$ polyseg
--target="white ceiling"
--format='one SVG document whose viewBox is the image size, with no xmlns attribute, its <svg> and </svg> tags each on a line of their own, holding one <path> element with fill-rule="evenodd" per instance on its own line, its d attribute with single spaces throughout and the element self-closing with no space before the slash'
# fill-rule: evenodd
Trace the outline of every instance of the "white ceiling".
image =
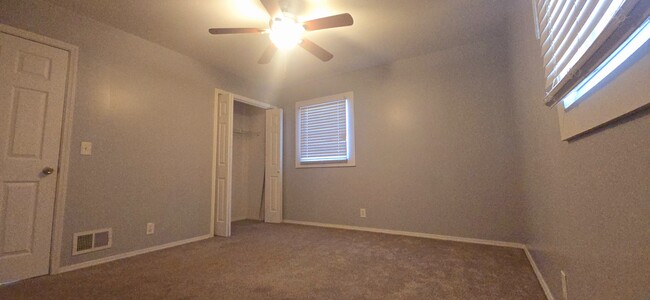
<svg viewBox="0 0 650 300">
<path fill-rule="evenodd" d="M 335 55 L 330 62 L 323 62 L 299 47 L 284 53 L 278 52 L 269 65 L 258 65 L 257 61 L 269 42 L 267 35 L 247 34 L 213 36 L 208 33 L 208 27 L 254 27 L 267 28 L 269 17 L 258 0 L 49 0 L 54 3 L 164 46 L 249 80 L 266 83 L 287 79 L 292 80 L 325 76 L 382 64 L 400 59 L 501 36 L 505 29 L 505 0 L 286 0 L 296 12 L 300 20 L 305 20 L 348 12 L 354 17 L 354 26 L 309 32 L 304 35 Z"/>
</svg>

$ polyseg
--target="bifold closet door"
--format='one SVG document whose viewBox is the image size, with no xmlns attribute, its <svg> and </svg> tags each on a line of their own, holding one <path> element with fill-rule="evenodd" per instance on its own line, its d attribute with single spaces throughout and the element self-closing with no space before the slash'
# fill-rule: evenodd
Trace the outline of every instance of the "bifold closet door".
<svg viewBox="0 0 650 300">
<path fill-rule="evenodd" d="M 274 223 L 282 223 L 282 164 L 283 125 L 283 109 L 268 109 L 266 112 L 266 126 L 265 130 L 266 134 L 265 161 L 265 189 L 264 193 L 265 211 L 265 222 Z"/>
<path fill-rule="evenodd" d="M 232 159 L 233 137 L 234 95 L 217 91 L 216 107 L 215 129 L 216 137 L 216 164 L 215 201 L 216 208 L 215 219 L 215 234 L 219 236 L 223 236 L 227 237 L 231 235 L 231 218 L 232 184 Z"/>
</svg>

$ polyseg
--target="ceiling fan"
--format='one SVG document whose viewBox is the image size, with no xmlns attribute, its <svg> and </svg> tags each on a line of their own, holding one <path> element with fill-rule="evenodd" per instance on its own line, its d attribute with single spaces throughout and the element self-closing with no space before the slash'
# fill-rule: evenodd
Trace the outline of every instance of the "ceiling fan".
<svg viewBox="0 0 650 300">
<path fill-rule="evenodd" d="M 255 28 L 210 28 L 208 32 L 215 35 L 220 34 L 233 34 L 246 33 L 269 34 L 271 42 L 258 61 L 259 64 L 266 64 L 270 62 L 278 48 L 285 49 L 298 45 L 312 54 L 324 62 L 331 60 L 334 56 L 331 53 L 309 40 L 302 36 L 305 31 L 312 31 L 338 27 L 349 26 L 353 24 L 353 19 L 351 15 L 347 13 L 320 18 L 303 22 L 298 22 L 295 16 L 282 10 L 277 0 L 260 0 L 263 5 L 270 16 L 269 29 Z"/>
</svg>

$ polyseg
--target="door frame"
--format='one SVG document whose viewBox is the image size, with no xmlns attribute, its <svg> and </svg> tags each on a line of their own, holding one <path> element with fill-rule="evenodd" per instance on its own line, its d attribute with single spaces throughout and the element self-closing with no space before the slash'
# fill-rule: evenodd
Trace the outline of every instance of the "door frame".
<svg viewBox="0 0 650 300">
<path fill-rule="evenodd" d="M 215 88 L 215 96 L 213 102 L 213 145 L 212 152 L 211 199 L 211 216 L 210 235 L 215 236 L 216 202 L 216 190 L 217 168 L 217 161 L 218 141 L 217 130 L 218 122 L 217 124 L 218 112 L 218 98 L 219 94 L 232 94 L 233 96 L 234 102 L 238 102 L 243 103 L 267 110 L 277 107 L 270 104 L 249 98 L 232 93 L 221 89 Z"/>
<path fill-rule="evenodd" d="M 69 53 L 69 58 L 64 100 L 63 122 L 61 130 L 61 135 L 56 188 L 54 204 L 53 226 L 51 240 L 49 274 L 56 274 L 60 272 L 60 263 L 63 241 L 64 211 L 66 199 L 66 192 L 69 168 L 69 161 L 71 146 L 71 139 L 77 77 L 77 72 L 79 49 L 77 46 L 31 32 L 3 24 L 0 24 L 0 32 L 63 50 Z"/>
</svg>

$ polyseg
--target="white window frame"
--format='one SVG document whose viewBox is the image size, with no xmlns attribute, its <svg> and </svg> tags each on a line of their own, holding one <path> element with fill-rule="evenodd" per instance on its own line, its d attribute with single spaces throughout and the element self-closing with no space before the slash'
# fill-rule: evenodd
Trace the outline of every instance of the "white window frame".
<svg viewBox="0 0 650 300">
<path fill-rule="evenodd" d="M 353 91 L 344 93 L 317 98 L 303 101 L 297 101 L 295 104 L 295 145 L 295 167 L 299 168 L 339 167 L 352 167 L 356 166 L 355 157 L 354 112 L 354 108 Z M 349 157 L 347 161 L 343 162 L 344 161 L 329 162 L 325 161 L 321 162 L 317 162 L 301 163 L 300 158 L 300 118 L 299 113 L 301 107 L 334 101 L 343 99 L 347 99 L 347 141 Z"/>
<path fill-rule="evenodd" d="M 545 98 L 546 105 L 550 106 L 557 105 L 559 120 L 561 140 L 569 140 L 584 134 L 643 108 L 650 104 L 650 100 L 647 96 L 650 92 L 650 87 L 637 79 L 650 77 L 649 67 L 650 61 L 645 55 L 648 51 L 648 45 L 643 46 L 639 41 L 647 40 L 649 26 L 650 4 L 644 0 L 623 0 L 620 6 L 615 6 L 617 2 L 606 3 L 605 1 L 595 3 L 608 5 L 604 15 L 612 18 L 606 23 L 599 19 L 594 19 L 598 26 L 603 26 L 598 36 L 590 37 L 595 39 L 578 59 L 569 72 Z M 577 5 L 569 0 L 559 0 L 555 2 L 543 0 L 532 0 L 535 13 L 536 34 L 539 40 L 541 30 L 540 26 L 541 8 L 550 8 L 545 5 L 552 5 L 552 12 L 558 16 L 571 5 Z M 612 7 L 618 7 L 618 11 L 610 12 Z M 625 61 L 635 59 L 634 65 Z M 626 68 L 617 68 L 624 64 Z M 631 40 L 636 34 L 637 38 Z M 546 24 L 545 31 L 549 28 Z M 582 47 L 587 45 L 577 45 Z"/>
<path fill-rule="evenodd" d="M 650 58 L 647 54 L 648 45 L 630 57 L 639 60 L 629 67 L 617 69 L 606 77 L 606 79 L 594 86 L 585 97 L 566 107 L 562 100 L 557 107 L 561 139 L 566 141 L 580 136 L 620 118 L 635 112 L 642 108 L 650 105 L 650 88 L 647 84 L 647 78 L 650 78 Z"/>
</svg>

